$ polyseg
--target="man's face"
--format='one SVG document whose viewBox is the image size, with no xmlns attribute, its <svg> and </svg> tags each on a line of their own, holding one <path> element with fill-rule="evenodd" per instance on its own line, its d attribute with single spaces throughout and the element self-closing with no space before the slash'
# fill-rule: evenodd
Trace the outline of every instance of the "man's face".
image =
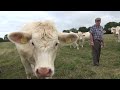
<svg viewBox="0 0 120 90">
<path fill-rule="evenodd" d="M 100 25 L 101 21 L 102 20 L 97 20 L 95 21 L 96 25 Z"/>
</svg>

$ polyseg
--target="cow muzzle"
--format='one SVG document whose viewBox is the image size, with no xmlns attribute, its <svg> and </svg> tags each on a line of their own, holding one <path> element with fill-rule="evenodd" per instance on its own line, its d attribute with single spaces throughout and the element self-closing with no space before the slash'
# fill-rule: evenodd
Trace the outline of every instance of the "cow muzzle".
<svg viewBox="0 0 120 90">
<path fill-rule="evenodd" d="M 118 34 L 115 34 L 115 36 L 118 36 Z"/>
<path fill-rule="evenodd" d="M 41 77 L 50 77 L 52 73 L 52 70 L 50 68 L 42 67 L 37 69 L 36 70 L 36 74 Z"/>
</svg>

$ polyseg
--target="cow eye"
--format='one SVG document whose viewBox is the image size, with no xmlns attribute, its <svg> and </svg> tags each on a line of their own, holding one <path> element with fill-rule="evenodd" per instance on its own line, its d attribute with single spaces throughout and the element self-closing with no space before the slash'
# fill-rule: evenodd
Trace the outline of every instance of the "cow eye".
<svg viewBox="0 0 120 90">
<path fill-rule="evenodd" d="M 34 45 L 34 43 L 32 42 L 33 47 Z"/>
<path fill-rule="evenodd" d="M 60 43 L 56 43 L 55 46 L 56 46 Z"/>
</svg>

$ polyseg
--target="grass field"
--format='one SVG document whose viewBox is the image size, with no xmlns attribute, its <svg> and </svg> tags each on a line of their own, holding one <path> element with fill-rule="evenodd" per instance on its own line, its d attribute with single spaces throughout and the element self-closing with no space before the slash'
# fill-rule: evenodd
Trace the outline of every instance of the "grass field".
<svg viewBox="0 0 120 90">
<path fill-rule="evenodd" d="M 57 55 L 55 62 L 55 74 L 53 77 L 53 79 L 120 79 L 120 43 L 117 43 L 114 36 L 112 35 L 105 35 L 105 46 L 102 50 L 101 55 L 100 65 L 99 67 L 91 66 L 93 65 L 92 62 L 91 49 L 87 41 L 84 48 L 80 48 L 80 50 L 75 49 L 73 48 L 65 47 L 61 48 Z M 2 42 L 4 43 L 0 43 L 0 79 L 26 79 L 26 77 L 23 65 L 21 63 L 20 58 L 17 52 L 15 45 L 9 42 Z"/>
</svg>

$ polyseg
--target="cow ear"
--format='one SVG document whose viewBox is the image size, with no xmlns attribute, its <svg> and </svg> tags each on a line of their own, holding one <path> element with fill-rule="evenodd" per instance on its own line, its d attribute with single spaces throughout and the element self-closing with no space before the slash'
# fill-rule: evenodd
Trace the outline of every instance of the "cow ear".
<svg viewBox="0 0 120 90">
<path fill-rule="evenodd" d="M 68 45 L 74 42 L 78 39 L 78 36 L 76 34 L 72 33 L 61 33 L 58 35 L 58 39 L 60 43 L 61 44 Z"/>
<path fill-rule="evenodd" d="M 24 44 L 29 43 L 27 42 L 31 39 L 31 35 L 27 33 L 19 32 L 13 32 L 9 34 L 8 33 L 8 38 L 11 42 L 15 43 Z"/>
</svg>

